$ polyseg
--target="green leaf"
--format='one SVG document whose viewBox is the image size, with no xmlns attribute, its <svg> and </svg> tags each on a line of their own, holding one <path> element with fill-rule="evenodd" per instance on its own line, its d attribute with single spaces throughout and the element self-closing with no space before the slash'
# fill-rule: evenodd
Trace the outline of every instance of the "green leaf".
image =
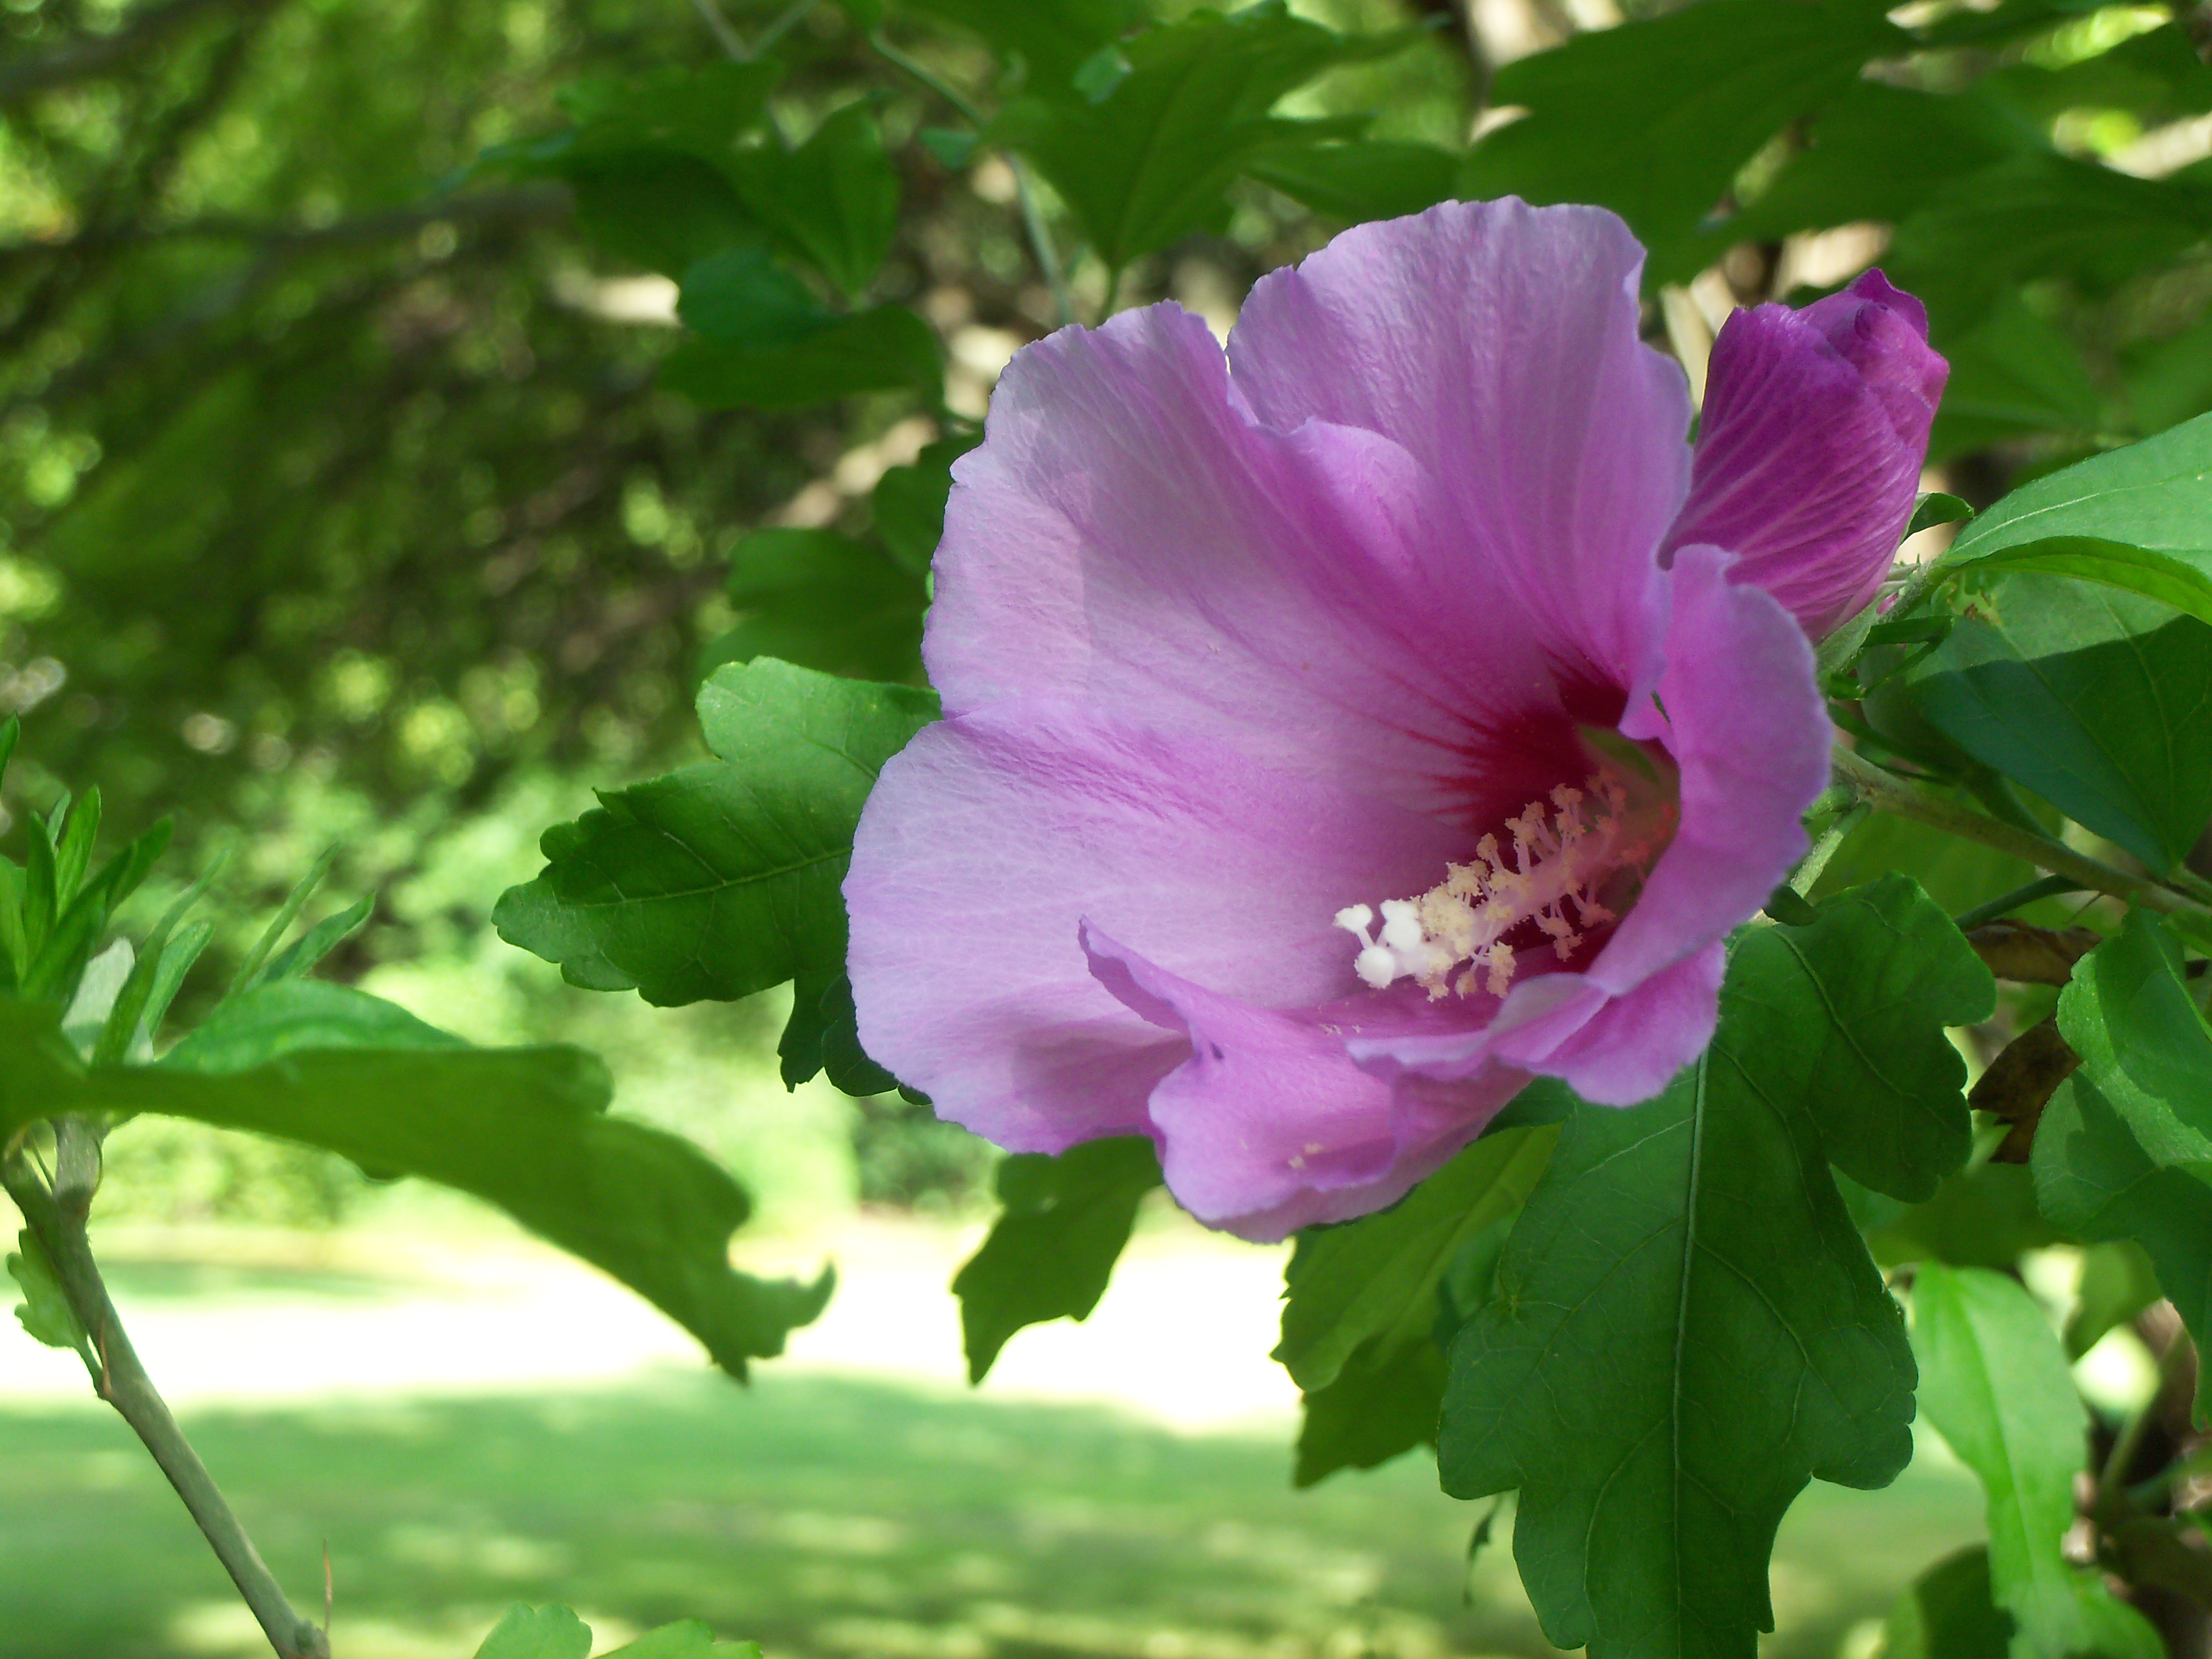
<svg viewBox="0 0 2212 1659">
<path fill-rule="evenodd" d="M 1001 1162 L 996 1180 L 1001 1212 L 981 1248 L 957 1273 L 951 1286 L 961 1303 L 964 1346 L 971 1382 L 980 1382 L 1012 1334 L 1027 1326 L 1063 1317 L 1084 1321 L 1102 1297 L 1143 1197 L 1161 1181 L 1157 1158 L 1150 1140 L 1132 1136 L 1082 1143 L 1055 1157 L 1017 1153 Z"/>
<path fill-rule="evenodd" d="M 1962 532 L 1942 561 L 1947 569 L 1977 564 L 2048 571 L 2121 586 L 2212 623 L 2212 415 L 2203 415 L 2149 439 L 2033 480 L 1996 503 Z"/>
<path fill-rule="evenodd" d="M 1579 1106 L 1504 1250 L 1493 1298 L 1463 1327 L 1452 1349 L 1438 1460 L 1446 1491 L 1464 1498 L 1520 1488 L 1514 1553 L 1547 1639 L 1603 1659 L 1655 1653 L 1752 1659 L 1758 1630 L 1771 1626 L 1765 1568 L 1781 1516 L 1809 1475 L 1863 1487 L 1885 1485 L 1909 1459 L 1913 1369 L 1901 1322 L 1829 1176 L 1820 1127 L 1833 1103 L 1821 1075 L 1830 1037 L 1794 1014 L 1806 976 L 1781 927 L 1759 927 L 1740 937 L 1723 988 L 1719 1029 L 1707 1053 L 1650 1103 L 1622 1110 Z"/>
<path fill-rule="evenodd" d="M 936 714 L 935 698 L 925 691 L 833 678 L 767 659 L 718 670 L 698 698 L 706 739 L 720 760 L 602 796 L 603 808 L 547 832 L 541 843 L 549 866 L 533 883 L 508 890 L 493 913 L 501 937 L 561 965 L 569 981 L 599 989 L 635 988 L 655 1005 L 742 998 L 795 977 L 805 1019 L 819 1021 L 819 998 L 843 973 L 847 930 L 841 888 L 860 809 L 882 764 Z"/>
<path fill-rule="evenodd" d="M 1760 999 L 1757 1018 L 1771 1030 L 1798 1031 L 1802 1073 L 1817 1104 L 1821 1139 L 1830 1161 L 1861 1183 L 1911 1202 L 1932 1197 L 1942 1179 L 1964 1165 L 1972 1132 L 1964 1097 L 1965 1063 L 1945 1034 L 1945 1027 L 1979 1022 L 1995 1010 L 1995 981 L 1948 917 L 1906 876 L 1893 875 L 1827 900 L 1811 925 L 1774 929 L 1759 959 L 1776 965 L 1741 988 L 1743 997 Z"/>
<path fill-rule="evenodd" d="M 556 135 L 540 147 L 560 157 L 659 149 L 690 155 L 719 166 L 736 153 L 738 140 L 761 119 L 769 96 L 782 77 L 783 67 L 774 60 L 760 59 L 744 63 L 714 61 L 629 76 L 592 77 L 571 84 L 560 93 L 560 103 L 574 125 L 572 132 Z"/>
<path fill-rule="evenodd" d="M 696 1620 L 687 1620 L 659 1628 L 635 1642 L 609 1651 L 600 1659 L 762 1659 L 760 1647 L 752 1642 L 715 1642 L 708 1626 Z"/>
<path fill-rule="evenodd" d="M 823 672 L 893 681 L 918 678 L 925 587 L 914 575 L 873 547 L 829 529 L 775 528 L 748 535 L 732 551 L 728 595 L 745 617 L 704 648 L 700 666 L 707 673 L 725 663 L 769 656 Z"/>
<path fill-rule="evenodd" d="M 1149 9 L 1139 0 L 901 0 L 902 7 L 960 25 L 978 35 L 1002 55 L 1021 60 L 1028 68 L 1030 89 L 1042 94 L 1064 98 L 1072 95 L 1076 70 L 1106 43 L 1149 21 Z"/>
<path fill-rule="evenodd" d="M 226 999 L 249 988 L 259 980 L 264 964 L 326 875 L 339 851 L 335 845 L 325 849 L 305 874 L 293 886 L 235 973 L 223 994 Z"/>
<path fill-rule="evenodd" d="M 2075 1303 L 2062 1334 L 2069 1360 L 2078 1359 L 2112 1329 L 2128 1322 L 2162 1297 L 2155 1267 L 2147 1253 L 2130 1239 L 2089 1245 L 2082 1251 L 2081 1271 Z"/>
<path fill-rule="evenodd" d="M 608 155 L 580 155 L 563 162 L 557 171 L 575 197 L 578 227 L 589 241 L 623 262 L 679 279 L 696 264 L 726 246 L 758 236 L 760 231 L 724 171 L 696 156 L 665 150 L 636 150 Z"/>
<path fill-rule="evenodd" d="M 942 360 L 935 336 L 919 316 L 902 307 L 885 304 L 836 319 L 793 341 L 757 348 L 737 342 L 694 337 L 678 348 L 662 364 L 661 383 L 710 409 L 747 407 L 775 410 L 806 407 L 863 392 L 910 390 L 935 400 L 942 384 Z"/>
<path fill-rule="evenodd" d="M 1559 1133 L 1555 1126 L 1505 1130 L 1483 1136 L 1392 1207 L 1348 1223 L 1301 1232 L 1286 1273 L 1281 1339 L 1272 1355 L 1308 1394 L 1326 1387 L 1360 1348 L 1374 1342 L 1390 1348 L 1429 1339 L 1437 1317 L 1437 1287 L 1451 1260 L 1468 1240 L 1518 1210 L 1541 1175 Z"/>
<path fill-rule="evenodd" d="M 1944 331 L 1942 347 L 1952 365 L 1930 442 L 1930 459 L 1936 460 L 2023 435 L 2048 433 L 2084 438 L 2103 430 L 2107 422 L 2103 398 L 2092 380 L 2080 349 L 2014 293 L 2003 294 L 1971 330 L 1955 337 Z"/>
<path fill-rule="evenodd" d="M 721 248 L 689 268 L 683 276 L 678 307 L 679 319 L 692 331 L 709 340 L 760 353 L 790 347 L 831 325 L 836 320 L 800 279 L 774 264 L 766 249 L 756 241 Z"/>
<path fill-rule="evenodd" d="M 101 798 L 97 788 L 88 789 L 67 816 L 66 825 L 55 845 L 55 890 L 59 902 L 64 906 L 76 897 L 82 886 L 101 817 Z"/>
<path fill-rule="evenodd" d="M 886 1092 L 898 1086 L 895 1077 L 864 1053 L 859 1041 L 854 993 L 848 978 L 841 975 L 818 997 L 821 1012 L 820 1064 L 831 1085 L 850 1097 L 864 1097 Z"/>
<path fill-rule="evenodd" d="M 1403 141 L 1357 140 L 1348 143 L 1266 150 L 1246 164 L 1245 173 L 1322 215 L 1352 223 L 1409 215 L 1454 197 L 1462 158 L 1435 146 Z"/>
<path fill-rule="evenodd" d="M 512 1607 L 478 1649 L 475 1659 L 586 1659 L 591 1649 L 591 1629 L 569 1609 L 559 1607 L 534 1607 L 519 1604 Z"/>
<path fill-rule="evenodd" d="M 866 290 L 888 252 L 899 216 L 900 184 L 866 105 L 854 102 L 828 116 L 806 142 L 788 153 L 766 147 L 742 152 L 732 171 L 744 204 L 793 252 L 809 261 L 849 297 Z"/>
<path fill-rule="evenodd" d="M 981 430 L 957 432 L 927 445 L 913 464 L 888 469 L 878 480 L 871 497 L 875 532 L 902 568 L 918 577 L 927 573 L 942 535 L 951 479 L 951 464 L 982 441 Z"/>
<path fill-rule="evenodd" d="M 140 884 L 166 848 L 172 832 L 172 822 L 165 817 L 109 860 L 64 908 L 20 978 L 22 994 L 33 998 L 54 995 L 75 984 L 114 909 Z M 30 840 L 33 848 L 42 845 L 35 834 Z"/>
<path fill-rule="evenodd" d="M 6 1269 L 24 1293 L 25 1299 L 14 1311 L 27 1334 L 45 1345 L 83 1354 L 89 1352 L 88 1337 L 68 1301 L 57 1274 L 34 1235 L 27 1228 L 19 1232 L 19 1250 L 6 1256 Z"/>
<path fill-rule="evenodd" d="M 2013 571 L 1979 585 L 1948 636 L 1907 677 L 1908 691 L 1920 715 L 1973 758 L 2040 795 L 2086 827 L 2125 848 L 2161 876 L 2185 858 L 2212 817 L 2212 625 L 2133 594 L 2029 571 Z"/>
<path fill-rule="evenodd" d="M 2008 1659 L 2014 1620 L 1992 1601 L 1988 1547 L 1977 1544 L 1957 1552 L 1923 1573 L 1899 1599 L 1885 1626 L 1882 1659 Z"/>
<path fill-rule="evenodd" d="M 1814 113 L 1855 85 L 1863 63 L 1910 51 L 1911 40 L 1869 7 L 1840 3 L 1774 5 L 1771 0 L 1710 0 L 1669 14 L 1575 36 L 1562 46 L 1520 58 L 1498 72 L 1492 94 L 1496 105 L 1526 106 L 1528 115 L 1493 131 L 1475 146 L 1461 176 L 1459 194 L 1471 200 L 1513 193 L 1538 203 L 1593 202 L 1619 211 L 1652 252 L 1650 281 L 1680 280 L 1705 261 L 1689 247 L 1699 222 L 1720 201 L 1739 169 L 1786 124 Z"/>
<path fill-rule="evenodd" d="M 260 981 L 303 977 L 313 970 L 329 953 L 362 927 L 374 908 L 373 894 L 318 922 L 298 939 L 272 957 L 260 975 Z"/>
<path fill-rule="evenodd" d="M 1293 1473 L 1293 1486 L 1305 1488 L 1341 1468 L 1372 1468 L 1437 1438 L 1439 1408 L 1448 1375 L 1443 1352 L 1426 1335 L 1400 1345 L 1370 1344 L 1361 1347 L 1327 1384 L 1305 1393 Z"/>
<path fill-rule="evenodd" d="M 2118 933 L 2081 960 L 2059 1001 L 2059 1030 L 2082 1060 L 2080 1069 L 2052 1095 L 2037 1127 L 2032 1159 L 2038 1198 L 2050 1219 L 2087 1242 L 2131 1239 L 2148 1253 L 2160 1284 L 2201 1347 L 2212 1342 L 2212 1036 L 2181 977 L 2179 952 L 2160 923 L 2141 911 L 2130 913 Z M 2212 1414 L 2212 1379 L 2200 1373 L 2197 1409 L 2200 1419 Z"/>
<path fill-rule="evenodd" d="M 1100 259 L 1115 270 L 1193 232 L 1226 223 L 1225 189 L 1255 157 L 1277 148 L 1304 144 L 1329 129 L 1278 118 L 1268 113 L 1279 98 L 1329 68 L 1396 52 L 1413 38 L 1408 33 L 1348 37 L 1291 15 L 1279 4 L 1260 4 L 1227 16 L 1203 10 L 1126 43 L 1129 72 L 1100 101 L 1019 99 L 1002 111 L 986 137 L 1028 155 L 1077 217 Z"/>
<path fill-rule="evenodd" d="M 1870 1194 L 1860 1221 L 1875 1258 L 1884 1268 L 1930 1260 L 1951 1265 L 2010 1269 L 2025 1251 L 2061 1243 L 2063 1237 L 2042 1216 L 2028 1171 L 2019 1164 L 1984 1163 L 1948 1177 L 1929 1200 L 1907 1206 Z"/>
<path fill-rule="evenodd" d="M 2140 271 L 2165 265 L 2212 229 L 2212 192 L 2184 179 L 2139 179 L 2103 166 L 2050 153 L 2031 152 L 1948 182 L 1925 206 L 1898 223 L 1884 262 L 1948 327 L 1966 327 L 2014 284 L 2067 276 L 2090 292 L 2102 294 Z"/>
<path fill-rule="evenodd" d="M 416 1175 L 489 1201 L 550 1241 L 617 1278 L 694 1334 L 723 1369 L 742 1378 L 749 1358 L 780 1353 L 787 1330 L 816 1316 L 831 1289 L 828 1273 L 813 1285 L 755 1280 L 728 1267 L 728 1238 L 750 1211 L 744 1193 L 692 1146 L 662 1131 L 605 1115 L 611 1091 L 603 1066 L 571 1048 L 476 1049 L 374 997 L 314 981 L 270 981 L 231 999 L 155 1066 L 85 1067 L 62 1042 L 52 1007 L 0 1000 L 0 1140 L 32 1119 L 65 1112 L 157 1113 L 301 1142 L 336 1152 L 373 1172 Z"/>
<path fill-rule="evenodd" d="M 2165 1644 L 2142 1615 L 2114 1597 L 2096 1575 L 2071 1567 L 2061 1553 L 2061 1540 L 2074 1521 L 2073 1481 L 2081 1460 L 2087 1420 L 2057 1338 L 2024 1287 L 1999 1273 L 1930 1265 L 1923 1267 L 1914 1284 L 1912 1339 L 1921 1369 L 1920 1402 L 1929 1421 L 1981 1480 L 1987 1493 L 1990 1571 L 1994 1601 L 2016 1621 L 2014 1652 L 2026 1659 L 2065 1659 L 2092 1653 L 2102 1659 L 2160 1659 Z"/>
</svg>

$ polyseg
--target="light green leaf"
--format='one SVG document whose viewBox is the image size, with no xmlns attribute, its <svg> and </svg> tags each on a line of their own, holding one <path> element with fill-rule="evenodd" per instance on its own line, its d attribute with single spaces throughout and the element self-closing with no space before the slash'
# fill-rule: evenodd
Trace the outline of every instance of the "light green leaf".
<svg viewBox="0 0 2212 1659">
<path fill-rule="evenodd" d="M 1149 1139 L 1121 1137 L 1081 1144 L 1055 1157 L 1018 1153 L 1002 1161 L 996 1181 L 1001 1212 L 983 1244 L 957 1273 L 951 1286 L 961 1302 L 964 1345 L 971 1382 L 981 1382 L 1007 1340 L 1022 1328 L 1060 1317 L 1085 1320 L 1103 1295 L 1144 1196 L 1161 1182 L 1157 1158 Z"/>
<path fill-rule="evenodd" d="M 534 1607 L 519 1604 L 513 1606 L 478 1649 L 475 1659 L 586 1659 L 591 1647 L 591 1630 L 569 1609 L 558 1607 Z"/>
<path fill-rule="evenodd" d="M 14 1310 L 17 1318 L 28 1335 L 47 1346 L 84 1354 L 90 1351 L 88 1335 L 68 1301 L 57 1274 L 34 1235 L 27 1228 L 19 1232 L 19 1250 L 6 1256 L 6 1268 L 24 1294 L 26 1300 Z"/>
<path fill-rule="evenodd" d="M 761 1659 L 761 1648 L 752 1642 L 715 1642 L 708 1626 L 694 1620 L 660 1627 L 635 1642 L 609 1651 L 600 1659 Z"/>
<path fill-rule="evenodd" d="M 601 808 L 546 833 L 542 844 L 549 865 L 535 881 L 504 894 L 493 915 L 502 938 L 560 964 L 570 981 L 600 989 L 634 988 L 655 1005 L 738 999 L 795 977 L 798 1016 L 818 1023 L 821 997 L 843 974 L 847 924 L 840 890 L 861 807 L 882 764 L 937 714 L 928 692 L 836 678 L 763 659 L 718 670 L 698 698 L 706 740 L 720 759 L 604 796 Z M 787 1058 L 786 1079 L 812 1074 Z M 811 1063 L 820 1063 L 817 1030 Z"/>
<path fill-rule="evenodd" d="M 817 1315 L 831 1288 L 828 1273 L 813 1285 L 755 1280 L 728 1267 L 728 1238 L 750 1212 L 744 1193 L 691 1145 L 659 1130 L 605 1115 L 611 1091 L 603 1066 L 571 1048 L 476 1049 L 362 993 L 310 981 L 286 979 L 237 995 L 155 1066 L 85 1067 L 63 1042 L 53 1007 L 0 999 L 0 1141 L 29 1121 L 61 1113 L 165 1114 L 334 1150 L 372 1172 L 415 1175 L 477 1196 L 629 1285 L 697 1336 L 720 1366 L 742 1378 L 749 1358 L 780 1353 L 787 1329 Z"/>
<path fill-rule="evenodd" d="M 313 970 L 330 952 L 364 925 L 374 909 L 374 897 L 372 894 L 319 921 L 270 960 L 260 976 L 261 981 L 302 977 Z"/>
<path fill-rule="evenodd" d="M 2031 481 L 1990 507 L 1961 532 L 1942 562 L 1948 568 L 1979 564 L 2041 570 L 2121 586 L 2212 623 L 2212 415 L 2205 415 L 2148 439 Z"/>
<path fill-rule="evenodd" d="M 2100 1659 L 2160 1659 L 2165 1645 L 2143 1617 L 2113 1596 L 2094 1574 L 2071 1567 L 2061 1553 L 2061 1540 L 2074 1521 L 2073 1480 L 2081 1462 L 2087 1422 L 2058 1340 L 2019 1282 L 1991 1271 L 1929 1265 L 1915 1279 L 1911 1340 L 1921 1369 L 1920 1401 L 1929 1421 L 1981 1480 L 1987 1493 L 1990 1572 L 1994 1601 L 2015 1620 L 2013 1659 L 2070 1659 L 2092 1653 Z"/>
<path fill-rule="evenodd" d="M 1494 1297 L 1462 1328 L 1452 1350 L 1438 1458 L 1446 1491 L 1465 1498 L 1519 1487 L 1515 1557 L 1547 1638 L 1604 1659 L 1663 1652 L 1686 1659 L 1753 1659 L 1758 1631 L 1772 1624 L 1765 1570 L 1780 1516 L 1810 1475 L 1863 1487 L 1885 1485 L 1909 1458 L 1913 1370 L 1901 1323 L 1830 1176 L 1820 1128 L 1835 1103 L 1826 1086 L 1830 1032 L 1794 1012 L 1806 969 L 1778 927 L 1741 935 L 1723 992 L 1719 1029 L 1707 1053 L 1650 1103 L 1623 1110 L 1578 1106 L 1504 1250 Z M 1870 1048 L 1929 1019 L 1925 1011 L 1893 1009 L 1855 1035 Z"/>
</svg>

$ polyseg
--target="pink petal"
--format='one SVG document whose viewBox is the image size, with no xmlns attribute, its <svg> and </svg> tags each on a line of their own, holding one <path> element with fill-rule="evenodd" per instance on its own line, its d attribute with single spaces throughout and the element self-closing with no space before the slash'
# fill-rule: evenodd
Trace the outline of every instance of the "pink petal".
<svg viewBox="0 0 2212 1659">
<path fill-rule="evenodd" d="M 1190 1056 L 1153 1090 L 1150 1111 L 1169 1190 L 1196 1218 L 1248 1239 L 1270 1243 L 1306 1225 L 1348 1218 L 1393 1203 L 1452 1157 L 1527 1082 L 1526 1076 L 1497 1067 L 1474 1081 L 1443 1086 L 1410 1078 L 1387 1082 L 1356 1066 L 1320 1010 L 1277 1012 L 1205 989 L 1158 966 L 1086 923 L 1083 941 L 1099 982 L 1152 1024 L 1186 1036 Z"/>
<path fill-rule="evenodd" d="M 1679 366 L 1639 343 L 1638 291 L 1644 252 L 1620 219 L 1593 207 L 1534 208 L 1513 200 L 1438 205 L 1415 217 L 1356 226 L 1301 264 L 1262 277 L 1246 302 L 1229 346 L 1237 382 L 1261 421 L 1280 430 L 1314 418 L 1377 432 L 1403 447 L 1442 483 L 1473 538 L 1471 554 L 1487 599 L 1511 600 L 1559 654 L 1616 670 L 1632 665 L 1655 551 L 1688 486 L 1689 396 Z"/>
<path fill-rule="evenodd" d="M 1931 422 L 1948 368 L 1928 345 L 1925 312 L 1917 301 L 1892 287 L 1877 270 L 1800 313 L 1775 303 L 1735 313 L 1714 343 L 1690 497 L 1668 539 L 1670 549 L 1702 541 L 1741 555 L 1734 578 L 1771 591 L 1819 639 L 1871 600 L 1911 514 Z"/>
<path fill-rule="evenodd" d="M 1632 678 L 1571 628 L 1547 629 L 1523 607 L 1437 476 L 1391 437 L 1316 422 L 1282 434 L 1254 425 L 1204 325 L 1165 304 L 1118 316 L 1097 331 L 1064 330 L 1018 356 L 994 394 L 985 445 L 958 463 L 925 647 L 933 680 L 955 714 L 1010 696 L 1066 696 L 1159 729 L 1202 732 L 1271 766 L 1326 777 L 1465 822 L 1510 813 L 1557 781 L 1557 760 L 1577 720 L 1614 719 Z M 1624 606 L 1646 603 L 1657 532 L 1680 495 L 1669 482 L 1647 506 L 1653 530 L 1634 560 L 1605 574 L 1634 590 Z"/>
<path fill-rule="evenodd" d="M 1450 828 L 1317 781 L 1273 771 L 1196 734 L 1156 734 L 1068 704 L 1000 704 L 930 726 L 888 764 L 862 815 L 844 890 L 852 925 L 848 960 L 864 1048 L 904 1082 L 929 1094 L 941 1114 L 1015 1151 L 1056 1151 L 1081 1139 L 1142 1129 L 1151 1088 L 1188 1055 L 1188 1045 L 1133 1014 L 1096 982 L 1078 937 L 1085 915 L 1172 969 L 1270 1006 L 1314 1006 L 1358 991 L 1352 939 L 1332 923 L 1338 908 L 1394 891 L 1420 891 L 1460 844 Z"/>
</svg>

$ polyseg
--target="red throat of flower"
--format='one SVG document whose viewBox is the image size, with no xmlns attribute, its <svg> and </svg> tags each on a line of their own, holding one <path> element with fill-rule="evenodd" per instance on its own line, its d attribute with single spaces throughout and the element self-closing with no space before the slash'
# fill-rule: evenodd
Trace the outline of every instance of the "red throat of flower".
<svg viewBox="0 0 2212 1659">
<path fill-rule="evenodd" d="M 1482 837 L 1472 862 L 1449 864 L 1443 881 L 1415 897 L 1382 901 L 1379 936 L 1371 932 L 1376 912 L 1362 902 L 1338 912 L 1334 921 L 1361 942 L 1354 969 L 1365 984 L 1380 990 L 1405 977 L 1419 981 L 1432 1000 L 1483 992 L 1502 998 L 1526 955 L 1548 945 L 1560 964 L 1623 914 L 1674 831 L 1679 811 L 1672 791 L 1602 766 L 1579 787 L 1561 784 L 1500 826 L 1510 849 L 1495 832 Z"/>
</svg>

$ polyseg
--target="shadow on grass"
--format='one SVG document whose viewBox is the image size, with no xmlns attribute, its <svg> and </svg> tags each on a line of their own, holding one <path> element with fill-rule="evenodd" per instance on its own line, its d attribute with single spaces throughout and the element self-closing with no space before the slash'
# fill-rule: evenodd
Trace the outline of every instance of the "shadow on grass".
<svg viewBox="0 0 2212 1659">
<path fill-rule="evenodd" d="M 186 1426 L 298 1602 L 319 1599 L 325 1540 L 337 1592 L 333 1648 L 342 1659 L 465 1659 L 509 1601 L 565 1601 L 595 1623 L 602 1648 L 656 1623 L 689 1616 L 763 1643 L 773 1659 L 1311 1659 L 1546 1653 L 1501 1547 L 1486 1552 L 1466 1602 L 1461 1563 L 1477 1507 L 1443 1499 L 1422 1459 L 1291 1492 L 1287 1448 L 1249 1437 L 1179 1438 L 1097 1407 L 1018 1404 L 766 1370 L 750 1392 L 708 1377 L 666 1377 L 617 1389 L 517 1398 L 405 1400 L 186 1415 Z M 0 1411 L 0 1659 L 165 1659 L 266 1653 L 174 1499 L 117 1419 L 87 1408 Z M 1885 1495 L 1814 1488 L 1785 1524 L 1775 1580 L 1781 1636 L 1765 1647 L 1771 1659 L 1826 1659 L 1851 1624 L 1878 1613 L 1917 1568 L 1979 1529 L 1974 1489 L 1943 1469 L 1915 1471 Z"/>
</svg>

